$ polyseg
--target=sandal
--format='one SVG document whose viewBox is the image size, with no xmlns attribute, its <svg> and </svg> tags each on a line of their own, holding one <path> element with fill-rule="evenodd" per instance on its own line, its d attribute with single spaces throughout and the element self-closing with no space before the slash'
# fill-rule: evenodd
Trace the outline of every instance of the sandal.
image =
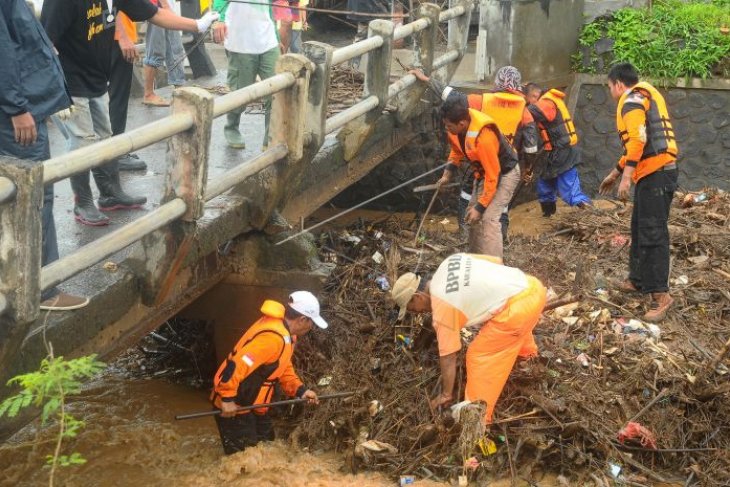
<svg viewBox="0 0 730 487">
<path fill-rule="evenodd" d="M 144 105 L 160 107 L 169 107 L 171 103 L 167 100 L 163 98 L 158 95 L 154 95 L 150 97 L 145 97 L 142 102 Z"/>
</svg>

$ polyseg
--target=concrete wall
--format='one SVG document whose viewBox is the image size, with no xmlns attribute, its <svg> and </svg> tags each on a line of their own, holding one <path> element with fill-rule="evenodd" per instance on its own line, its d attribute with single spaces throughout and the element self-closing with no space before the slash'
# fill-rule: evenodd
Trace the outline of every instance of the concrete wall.
<svg viewBox="0 0 730 487">
<path fill-rule="evenodd" d="M 660 90 L 665 95 L 675 130 L 679 147 L 680 186 L 685 189 L 696 190 L 709 185 L 730 191 L 730 80 L 719 80 L 703 81 L 697 80 L 688 87 L 672 87 Z M 621 153 L 621 148 L 615 126 L 615 115 L 616 103 L 610 96 L 603 77 L 582 75 L 577 77 L 571 95 L 576 96 L 576 100 L 569 100 L 573 112 L 583 154 L 584 163 L 580 169 L 584 189 L 594 196 L 601 179 L 616 163 Z"/>
<path fill-rule="evenodd" d="M 491 80 L 496 70 L 505 65 L 512 65 L 518 67 L 522 73 L 523 80 L 547 80 L 565 75 L 570 72 L 570 57 L 577 49 L 577 41 L 583 22 L 584 0 L 482 0 L 480 7 L 481 28 L 486 31 L 486 65 L 487 80 Z"/>
<path fill-rule="evenodd" d="M 589 23 L 598 17 L 625 7 L 641 8 L 647 6 L 648 0 L 585 0 L 584 12 L 584 19 L 585 23 Z"/>
</svg>

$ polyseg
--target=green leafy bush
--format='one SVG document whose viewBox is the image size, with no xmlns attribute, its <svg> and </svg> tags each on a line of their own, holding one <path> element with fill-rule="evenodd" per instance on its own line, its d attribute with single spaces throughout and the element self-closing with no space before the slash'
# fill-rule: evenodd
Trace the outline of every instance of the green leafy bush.
<svg viewBox="0 0 730 487">
<path fill-rule="evenodd" d="M 583 53 L 574 56 L 574 68 L 580 72 L 605 72 L 613 62 L 628 61 L 635 65 L 643 76 L 664 79 L 687 77 L 707 78 L 714 74 L 726 77 L 730 75 L 730 34 L 726 31 L 730 26 L 730 0 L 723 0 L 682 2 L 678 0 L 659 0 L 650 8 L 641 9 L 625 8 L 617 11 L 608 17 L 597 19 L 584 27 L 579 40 Z M 597 42 L 605 37 L 614 41 L 612 52 L 599 54 L 595 50 Z M 589 60 L 583 60 L 588 50 Z"/>
</svg>

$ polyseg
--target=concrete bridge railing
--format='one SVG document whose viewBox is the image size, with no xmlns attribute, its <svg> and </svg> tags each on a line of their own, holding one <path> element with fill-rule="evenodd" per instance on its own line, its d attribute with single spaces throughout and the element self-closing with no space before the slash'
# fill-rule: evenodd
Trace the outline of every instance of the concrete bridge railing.
<svg viewBox="0 0 730 487">
<path fill-rule="evenodd" d="M 344 159 L 352 158 L 372 131 L 388 103 L 397 105 L 396 118 L 403 122 L 411 116 L 423 93 L 414 76 L 407 75 L 390 84 L 392 42 L 416 35 L 414 55 L 418 64 L 438 78 L 450 78 L 464 52 L 473 2 L 469 0 L 454 0 L 452 8 L 443 11 L 435 4 L 422 4 L 416 21 L 395 28 L 392 22 L 384 20 L 371 21 L 368 39 L 337 49 L 324 43 L 306 42 L 303 55 L 289 54 L 280 57 L 274 77 L 217 98 L 201 88 L 183 88 L 175 91 L 170 115 L 139 128 L 48 160 L 42 164 L 9 158 L 0 159 L 0 365 L 16 351 L 31 325 L 39 316 L 40 291 L 55 286 L 135 242 L 141 241 L 146 258 L 137 276 L 141 284 L 143 303 L 153 305 L 161 300 L 171 285 L 168 278 L 173 269 L 180 266 L 180 249 L 190 246 L 197 222 L 205 215 L 205 203 L 240 185 L 252 176 L 273 165 L 279 169 L 260 210 L 259 227 L 263 226 L 287 197 L 283 189 L 298 179 L 322 146 L 326 136 L 345 127 L 356 136 L 345 139 Z M 168 140 L 168 164 L 162 201 L 158 208 L 48 265 L 41 268 L 41 228 L 40 211 L 43 185 L 53 183 L 163 140 Z M 267 150 L 208 182 L 208 171 L 212 120 L 232 110 L 273 94 L 270 144 Z M 330 118 L 326 118 L 331 67 L 366 53 L 368 57 L 363 98 L 359 102 Z M 436 56 L 438 25 L 448 21 L 449 33 L 446 51 Z"/>
</svg>

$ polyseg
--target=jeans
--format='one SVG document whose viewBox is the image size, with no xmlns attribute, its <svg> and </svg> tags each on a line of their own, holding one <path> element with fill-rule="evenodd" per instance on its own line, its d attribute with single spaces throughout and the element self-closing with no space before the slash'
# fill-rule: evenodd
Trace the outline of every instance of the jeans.
<svg viewBox="0 0 730 487">
<path fill-rule="evenodd" d="M 144 65 L 160 68 L 166 65 L 168 70 L 168 83 L 177 86 L 182 86 L 185 82 L 185 75 L 182 59 L 185 55 L 180 31 L 174 30 L 168 30 L 148 22 L 145 43 L 145 50 Z M 176 64 L 172 69 L 169 68 Z"/>
<path fill-rule="evenodd" d="M 289 52 L 292 53 L 302 53 L 302 30 L 295 30 L 293 29 L 291 33 L 291 40 Z"/>
<path fill-rule="evenodd" d="M 501 217 L 505 209 L 509 204 L 520 181 L 520 169 L 518 165 L 510 171 L 501 175 L 494 196 L 479 221 L 470 226 L 469 252 L 494 256 L 499 258 L 503 258 L 503 238 Z M 470 204 L 475 205 L 483 190 L 483 178 L 477 179 Z"/>
<path fill-rule="evenodd" d="M 576 167 L 572 168 L 551 179 L 538 178 L 537 183 L 537 192 L 539 203 L 555 203 L 559 192 L 561 199 L 571 206 L 575 206 L 581 203 L 591 204 L 590 198 L 584 194 L 581 188 L 580 179 Z"/>
<path fill-rule="evenodd" d="M 227 82 L 231 92 L 248 86 L 256 82 L 257 74 L 263 80 L 274 75 L 276 63 L 280 55 L 280 48 L 276 47 L 261 54 L 245 54 L 226 51 L 228 62 Z M 269 138 L 269 128 L 272 98 L 270 95 L 264 99 L 265 119 L 265 131 L 263 144 L 268 146 Z M 226 128 L 238 129 L 241 114 L 246 107 L 242 107 L 228 113 Z"/>
<path fill-rule="evenodd" d="M 678 171 L 672 168 L 671 170 L 659 170 L 640 179 L 635 188 L 634 203 L 631 221 L 631 239 L 629 267 L 629 280 L 643 293 L 668 292 L 668 285 L 670 258 L 668 220 L 672 198 L 677 187 Z"/>
<path fill-rule="evenodd" d="M 106 93 L 100 97 L 90 98 L 73 97 L 74 109 L 70 118 L 66 120 L 62 120 L 57 117 L 53 118 L 66 140 L 68 151 L 87 146 L 111 136 L 112 132 L 109 111 L 109 97 Z"/>
<path fill-rule="evenodd" d="M 50 158 L 50 148 L 46 121 L 37 123 L 37 139 L 35 143 L 29 146 L 22 146 L 15 141 L 14 131 L 11 120 L 4 115 L 0 115 L 0 155 L 41 162 Z M 42 254 L 41 265 L 44 266 L 58 260 L 59 257 L 55 224 L 53 214 L 54 192 L 53 183 L 44 187 L 43 205 L 41 210 L 42 226 Z M 58 289 L 54 287 L 43 292 L 41 296 L 41 301 L 51 298 L 59 293 Z"/>
</svg>

